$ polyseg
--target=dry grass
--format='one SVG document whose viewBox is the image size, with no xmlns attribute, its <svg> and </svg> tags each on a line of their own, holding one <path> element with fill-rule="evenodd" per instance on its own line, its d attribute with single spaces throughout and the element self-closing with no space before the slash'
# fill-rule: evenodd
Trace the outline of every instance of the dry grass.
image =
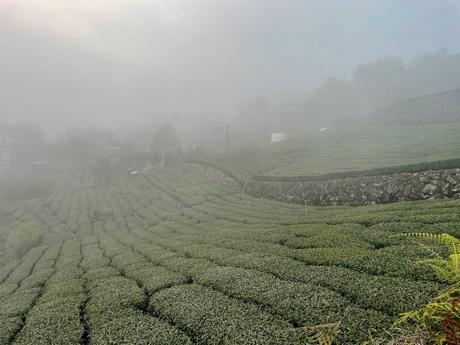
<svg viewBox="0 0 460 345">
<path fill-rule="evenodd" d="M 397 337 L 391 340 L 385 339 L 387 340 L 381 339 L 372 339 L 364 345 L 430 345 L 427 334 L 423 330 L 417 329 L 413 329 L 404 331 Z"/>
</svg>

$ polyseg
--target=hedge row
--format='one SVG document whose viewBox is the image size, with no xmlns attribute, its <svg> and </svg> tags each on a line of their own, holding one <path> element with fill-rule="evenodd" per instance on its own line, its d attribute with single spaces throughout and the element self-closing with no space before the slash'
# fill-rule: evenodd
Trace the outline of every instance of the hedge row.
<svg viewBox="0 0 460 345">
<path fill-rule="evenodd" d="M 0 294 L 1 298 L 0 309 L 0 320 L 4 320 L 5 324 L 5 329 L 0 332 L 0 339 L 5 342 L 0 344 L 6 343 L 16 335 L 23 325 L 23 321 L 40 296 L 44 285 L 49 278 L 54 272 L 54 264 L 59 252 L 53 246 L 47 250 L 43 247 L 39 247 L 31 250 L 25 256 L 20 264 L 13 270 L 4 283 L 0 285 Z"/>
<path fill-rule="evenodd" d="M 262 175 L 254 176 L 252 180 L 267 182 L 296 182 L 315 181 L 339 179 L 354 177 L 360 177 L 377 176 L 398 174 L 407 173 L 414 173 L 432 170 L 442 170 L 460 168 L 460 158 L 427 162 L 415 164 L 402 165 L 390 167 L 386 167 L 355 171 L 342 172 L 310 176 L 276 176 Z"/>
<path fill-rule="evenodd" d="M 319 323 L 329 322 L 342 320 L 344 325 L 343 340 L 347 341 L 366 338 L 370 330 L 381 331 L 383 327 L 388 326 L 390 318 L 375 311 L 368 311 L 347 305 L 346 301 L 339 295 L 329 290 L 319 288 L 310 284 L 305 284 L 283 281 L 272 276 L 259 272 L 227 267 L 219 267 L 204 259 L 167 256 L 160 260 L 162 264 L 173 270 L 180 271 L 201 285 L 212 287 L 234 297 L 263 305 L 273 314 L 277 314 L 295 324 L 312 326 Z M 373 326 L 361 332 L 360 327 L 363 318 L 370 315 L 374 316 L 371 322 Z M 127 242 L 136 242 L 127 238 Z M 136 277 L 136 270 L 132 275 Z"/>
<path fill-rule="evenodd" d="M 5 344 L 5 345 L 10 343 L 10 340 L 21 326 L 22 322 L 21 317 L 6 317 L 0 316 L 0 343 L 1 345 Z"/>
<path fill-rule="evenodd" d="M 306 326 L 335 322 L 341 319 L 340 313 L 348 303 L 342 296 L 328 289 L 311 284 L 285 281 L 268 274 L 252 270 L 232 267 L 225 267 L 217 266 L 206 270 L 199 273 L 194 281 L 199 284 L 213 288 L 233 297 L 265 306 L 268 310 L 295 325 Z"/>
<path fill-rule="evenodd" d="M 58 283 L 48 286 L 44 294 L 28 314 L 25 326 L 21 331 L 15 343 L 27 345 L 38 344 L 76 344 L 80 342 L 84 330 L 80 322 L 80 307 L 85 298 L 83 291 L 82 282 L 78 280 L 70 280 L 62 283 Z"/>
<path fill-rule="evenodd" d="M 43 254 L 46 249 L 42 247 L 38 247 L 40 248 L 35 248 L 28 252 L 24 257 L 19 265 L 12 271 L 8 277 L 5 282 L 8 283 L 18 284 L 30 275 L 35 263 L 36 263 Z"/>
<path fill-rule="evenodd" d="M 340 295 L 327 289 L 322 288 L 317 284 L 328 285 L 323 279 L 338 277 L 337 272 L 331 272 L 325 277 L 320 267 L 313 275 L 307 276 L 299 268 L 292 265 L 298 263 L 303 270 L 307 267 L 295 261 L 283 262 L 277 266 L 284 270 L 289 266 L 291 274 L 283 274 L 277 273 L 285 279 L 304 280 L 303 284 L 279 279 L 264 273 L 231 267 L 221 267 L 204 258 L 164 256 L 160 263 L 175 271 L 181 272 L 200 285 L 207 286 L 244 301 L 251 302 L 264 306 L 272 314 L 276 314 L 294 324 L 311 326 L 315 324 L 342 320 L 343 330 L 342 341 L 349 341 L 358 339 L 365 340 L 369 330 L 380 332 L 391 324 L 391 318 L 387 315 L 374 310 L 368 310 L 353 306 Z M 430 295 L 425 292 L 424 299 L 419 295 L 414 294 L 415 291 L 423 291 L 423 284 L 409 286 L 406 290 L 397 291 L 393 297 L 388 297 L 387 292 L 394 292 L 395 286 L 406 287 L 409 282 L 405 281 L 390 280 L 386 282 L 386 289 L 381 289 L 382 282 L 371 276 L 361 275 L 356 282 L 349 277 L 356 273 L 342 268 L 340 279 L 344 282 L 351 282 L 350 291 L 355 291 L 359 286 L 362 295 L 348 294 L 350 299 L 359 301 L 366 309 L 376 297 L 382 296 L 374 305 L 387 312 L 388 305 L 393 313 L 398 313 L 392 308 L 405 309 L 424 302 Z M 334 288 L 347 297 L 347 285 L 338 290 L 333 282 L 329 282 L 330 288 Z M 240 258 L 240 265 L 257 262 L 254 258 Z M 369 328 L 362 329 L 363 318 L 368 318 L 372 315 L 371 319 L 365 321 L 369 323 Z M 225 249 L 223 255 L 219 257 L 212 255 L 214 260 L 225 261 Z M 207 252 L 201 248 L 202 257 L 206 257 Z M 263 270 L 263 266 L 256 266 L 258 270 Z M 325 298 L 324 293 L 329 294 L 330 298 Z M 394 305 L 399 297 L 399 304 Z M 269 265 L 271 269 L 277 265 Z M 367 293 L 370 288 L 374 290 Z M 226 258 L 231 261 L 231 257 Z"/>
<path fill-rule="evenodd" d="M 359 273 L 346 268 L 334 266 L 307 266 L 298 261 L 283 257 L 257 253 L 249 253 L 227 259 L 225 264 L 240 267 L 255 269 L 272 274 L 283 279 L 302 282 L 326 287 L 341 294 L 364 308 L 371 308 L 396 316 L 402 312 L 415 309 L 430 300 L 437 285 L 433 283 L 410 281 L 406 279 L 370 275 L 365 273 Z"/>
<path fill-rule="evenodd" d="M 82 274 L 82 270 L 78 266 L 81 260 L 80 249 L 80 241 L 76 240 L 63 242 L 62 246 L 48 249 L 36 264 L 34 270 L 40 267 L 50 267 L 47 263 L 54 258 L 53 273 L 48 280 L 40 282 L 41 290 L 39 296 L 34 302 L 33 308 L 26 314 L 24 326 L 18 334 L 15 344 L 68 344 L 79 343 L 84 330 L 80 320 L 81 308 L 86 298 L 84 291 L 83 282 L 80 278 Z"/>
<path fill-rule="evenodd" d="M 153 294 L 150 305 L 153 310 L 193 335 L 196 344 L 293 344 L 300 343 L 299 334 L 294 332 L 288 323 L 272 316 L 259 308 L 228 297 L 220 293 L 198 285 L 193 284 L 177 286 Z"/>
<path fill-rule="evenodd" d="M 116 237 L 120 237 L 118 246 L 124 246 L 125 250 L 126 251 L 113 257 L 111 261 L 112 266 L 124 274 L 125 276 L 134 280 L 151 294 L 152 293 L 171 286 L 185 283 L 189 280 L 186 276 L 156 265 L 148 257 L 143 255 L 141 251 L 137 252 L 131 249 L 134 239 L 134 243 L 139 245 L 143 244 L 142 241 L 137 240 L 131 236 L 123 234 L 116 234 Z"/>
<path fill-rule="evenodd" d="M 145 297 L 143 290 L 134 282 L 126 278 L 119 276 L 98 280 L 90 284 L 90 298 L 87 307 L 88 318 L 91 329 L 91 344 L 146 344 L 183 345 L 192 344 L 190 340 L 183 332 L 163 321 L 150 315 L 144 314 L 139 309 L 144 305 Z"/>
<path fill-rule="evenodd" d="M 293 251 L 289 256 L 310 265 L 320 265 L 329 266 L 333 265 L 346 267 L 357 271 L 369 273 L 375 275 L 390 276 L 416 280 L 437 281 L 436 276 L 430 267 L 418 264 L 420 260 L 430 257 L 431 253 L 420 246 L 416 245 L 400 245 L 387 247 L 377 250 L 372 250 L 354 247 L 346 248 L 324 248 L 302 249 Z"/>
<path fill-rule="evenodd" d="M 373 308 L 394 315 L 421 305 L 431 298 L 432 291 L 436 288 L 436 284 L 424 282 L 415 282 L 407 279 L 370 275 L 335 266 L 306 266 L 301 262 L 284 257 L 273 255 L 270 250 L 266 253 L 255 253 L 247 246 L 247 254 L 225 248 L 207 246 L 203 245 L 179 245 L 174 241 L 169 241 L 170 248 L 179 252 L 182 257 L 175 256 L 154 245 L 143 244 L 144 249 L 153 246 L 152 250 L 155 254 L 154 259 L 173 270 L 183 272 L 193 279 L 197 274 L 217 265 L 205 259 L 213 260 L 223 265 L 228 265 L 237 267 L 252 268 L 276 275 L 281 278 L 291 280 L 322 285 L 341 293 L 356 301 L 360 306 Z M 145 239 L 165 245 L 166 241 L 157 239 L 153 236 L 143 234 Z M 379 264 L 385 263 L 378 260 Z"/>
</svg>

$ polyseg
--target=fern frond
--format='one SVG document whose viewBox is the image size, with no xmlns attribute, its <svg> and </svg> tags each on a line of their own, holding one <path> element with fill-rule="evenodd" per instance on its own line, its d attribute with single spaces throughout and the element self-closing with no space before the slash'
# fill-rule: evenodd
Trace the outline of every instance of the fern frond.
<svg viewBox="0 0 460 345">
<path fill-rule="evenodd" d="M 317 344 L 322 345 L 332 345 L 337 339 L 340 333 L 340 322 L 336 322 L 338 323 L 326 324 L 318 325 L 310 328 L 310 333 L 312 334 L 311 339 L 313 341 Z"/>
<path fill-rule="evenodd" d="M 423 250 L 430 254 L 428 255 L 434 258 L 442 260 L 443 258 L 438 252 L 431 247 L 430 247 L 425 244 L 420 242 L 416 242 L 421 248 Z"/>
<path fill-rule="evenodd" d="M 442 281 L 451 283 L 455 282 L 457 276 L 457 272 L 455 268 L 449 260 L 439 259 L 428 259 L 426 260 L 421 260 L 417 263 L 427 265 L 433 269 L 438 277 Z"/>
<path fill-rule="evenodd" d="M 421 316 L 420 311 L 416 310 L 415 311 L 405 312 L 406 313 L 401 313 L 398 319 L 393 323 L 393 327 L 395 328 L 403 326 L 405 326 L 410 323 L 419 323 L 421 319 Z"/>
<path fill-rule="evenodd" d="M 460 240 L 448 234 L 416 233 L 406 233 L 399 236 L 419 237 L 429 239 L 448 247 L 451 253 L 447 258 L 440 257 L 424 260 L 417 262 L 430 266 L 441 280 L 448 283 L 449 287 L 442 292 L 422 309 L 401 314 L 398 320 L 395 321 L 394 326 L 407 326 L 410 324 L 415 325 L 425 332 L 430 339 L 431 343 L 444 344 L 448 343 L 457 344 L 457 338 L 460 334 L 458 323 L 460 319 Z"/>
<path fill-rule="evenodd" d="M 454 251 L 458 251 L 460 244 L 460 240 L 459 240 L 451 235 L 446 233 L 438 234 L 431 233 L 417 232 L 413 232 L 411 233 L 406 233 L 398 234 L 398 236 L 407 237 L 414 237 L 425 238 L 446 246 L 451 247 L 451 246 L 456 250 Z"/>
<path fill-rule="evenodd" d="M 441 321 L 445 319 L 445 317 L 448 313 L 453 311 L 452 302 L 450 301 L 445 301 L 441 302 L 432 302 L 425 306 L 424 311 L 422 317 L 426 320 L 436 320 Z"/>
</svg>

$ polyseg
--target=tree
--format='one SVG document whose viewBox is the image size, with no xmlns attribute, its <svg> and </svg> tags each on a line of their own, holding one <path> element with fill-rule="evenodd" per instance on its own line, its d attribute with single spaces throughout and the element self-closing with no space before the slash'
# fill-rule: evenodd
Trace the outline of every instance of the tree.
<svg viewBox="0 0 460 345">
<path fill-rule="evenodd" d="M 400 58 L 394 57 L 388 57 L 372 63 L 359 65 L 354 72 L 352 83 L 356 91 L 357 101 L 362 100 L 363 112 L 367 113 L 379 107 L 391 104 L 411 97 L 412 95 L 408 89 L 407 85 L 408 75 L 407 65 Z"/>
<path fill-rule="evenodd" d="M 156 133 L 152 141 L 151 146 L 151 152 L 158 152 L 163 153 L 180 148 L 180 142 L 178 138 L 177 134 L 174 128 L 170 124 L 166 124 L 159 128 L 159 129 Z"/>
</svg>

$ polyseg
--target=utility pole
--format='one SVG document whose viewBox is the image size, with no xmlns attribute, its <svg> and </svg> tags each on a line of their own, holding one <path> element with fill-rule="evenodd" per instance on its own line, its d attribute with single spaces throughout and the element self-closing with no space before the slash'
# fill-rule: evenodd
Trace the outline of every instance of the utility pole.
<svg viewBox="0 0 460 345">
<path fill-rule="evenodd" d="M 230 151 L 230 127 L 228 124 L 226 127 L 226 145 L 227 151 Z"/>
</svg>

